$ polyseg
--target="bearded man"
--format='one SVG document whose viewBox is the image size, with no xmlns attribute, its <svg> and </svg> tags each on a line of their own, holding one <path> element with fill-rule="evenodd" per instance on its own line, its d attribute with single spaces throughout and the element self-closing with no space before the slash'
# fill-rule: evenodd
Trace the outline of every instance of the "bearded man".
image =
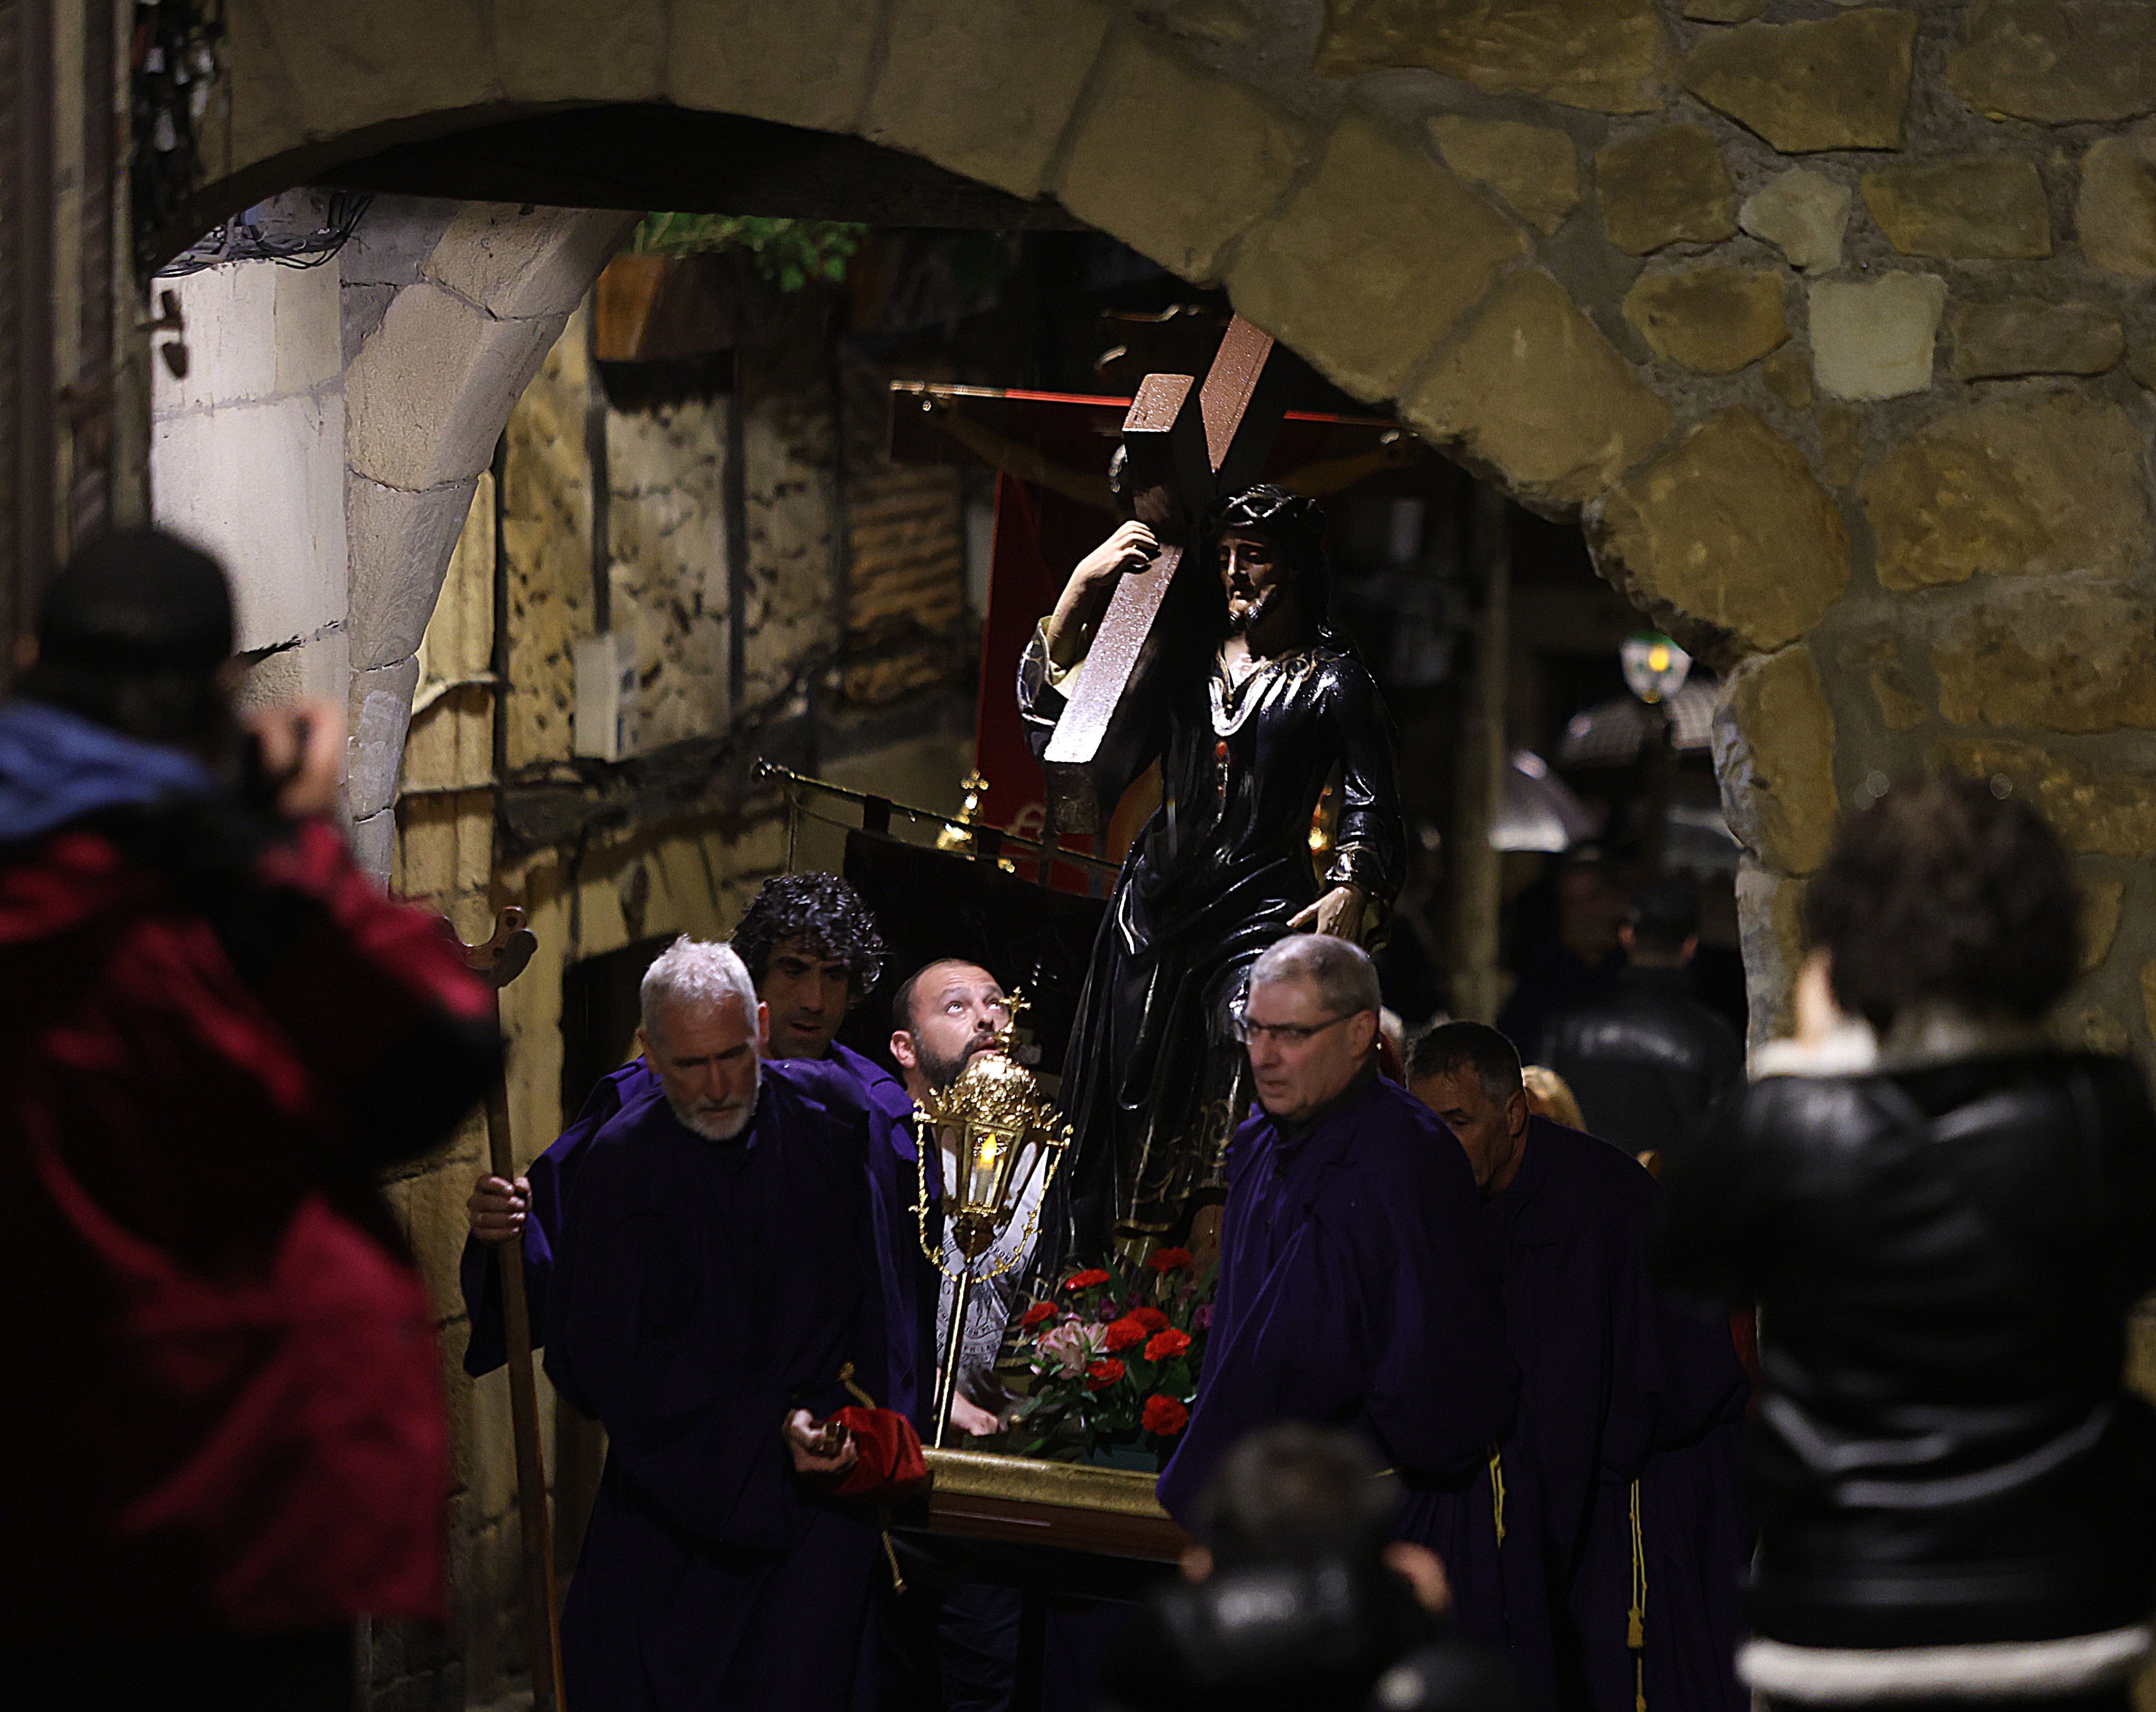
<svg viewBox="0 0 2156 1712">
<path fill-rule="evenodd" d="M 895 1540 L 907 1587 L 892 1627 L 885 1706 L 913 1712 L 1007 1712 L 1015 1691 L 1022 1601 L 1015 1588 L 973 1580 L 968 1553 L 930 1536 L 906 1534 Z M 998 1048 L 998 1038 L 1013 1019 L 1009 1001 L 993 973 L 976 964 L 947 958 L 925 965 L 901 983 L 893 997 L 890 1052 L 904 1074 L 906 1093 L 916 1102 L 949 1089 L 973 1059 Z M 1004 1274 L 976 1283 L 956 1353 L 960 1369 L 951 1410 L 951 1424 L 968 1433 L 986 1434 L 1001 1428 L 998 1410 L 1009 1402 L 992 1373 L 1018 1299 L 1042 1194 L 1038 1175 L 1018 1187 L 1016 1214 L 980 1264 L 1011 1263 Z M 956 1289 L 953 1279 L 942 1276 L 931 1349 L 940 1349 Z M 963 1259 L 954 1238 L 946 1232 L 942 1237 L 944 1264 L 955 1272 Z M 939 1164 L 947 1182 L 959 1166 L 947 1137 Z M 941 1364 L 932 1356 L 921 1363 L 933 1392 Z"/>
<path fill-rule="evenodd" d="M 996 978 L 985 968 L 958 960 L 939 960 L 925 966 L 901 984 L 893 998 L 891 1052 L 904 1074 L 906 1091 L 916 1103 L 949 1089 L 973 1058 L 996 1048 L 998 1034 L 1011 1023 L 1011 1006 Z M 994 1410 L 1005 1402 L 990 1373 L 1022 1294 L 1019 1286 L 1030 1256 L 1043 1187 L 1037 1174 L 1019 1186 L 1012 1222 L 981 1263 L 983 1267 L 1011 1263 L 1003 1274 L 979 1280 L 970 1296 L 960 1356 L 960 1377 L 951 1413 L 953 1424 L 973 1434 L 987 1434 L 1000 1428 Z M 947 1275 L 942 1278 L 935 1334 L 939 1345 L 948 1320 L 956 1283 Z M 950 1138 L 946 1138 L 940 1165 L 947 1182 L 959 1166 Z M 963 1258 L 953 1235 L 944 1238 L 945 1265 L 955 1269 Z"/>
<path fill-rule="evenodd" d="M 1100 1250 L 1112 1237 L 1140 1241 L 1183 1228 L 1196 1206 L 1224 1194 L 1228 1140 L 1250 1103 L 1252 1084 L 1234 1023 L 1250 966 L 1270 945 L 1297 930 L 1357 939 L 1367 915 L 1388 910 L 1404 876 L 1405 849 L 1388 720 L 1375 682 L 1345 640 L 1327 627 L 1325 514 L 1315 501 L 1262 484 L 1227 500 L 1208 520 L 1205 550 L 1220 592 L 1199 623 L 1209 634 L 1178 636 L 1144 755 L 1161 763 L 1163 799 L 1126 859 L 1096 943 L 1065 1061 L 1061 1101 L 1076 1134 L 1057 1238 L 1079 1252 Z M 1117 579 L 1149 562 L 1159 543 L 1143 523 L 1129 522 L 1080 564 L 1021 661 L 1018 702 L 1037 752 L 1045 751 Z M 1308 837 L 1319 796 L 1337 771 L 1336 834 L 1322 881 L 1312 865 Z"/>
<path fill-rule="evenodd" d="M 640 1042 L 649 1074 L 590 1138 L 563 1215 L 546 1313 L 547 1372 L 564 1397 L 608 1428 L 608 1459 L 563 1616 L 567 1698 L 583 1709 L 721 1706 L 838 1712 L 873 1697 L 879 1535 L 874 1513 L 839 1493 L 855 1465 L 855 1445 L 818 1427 L 849 1402 L 847 1381 L 884 1395 L 887 1347 L 873 1210 L 856 1128 L 842 1123 L 784 1077 L 763 1074 L 769 1015 L 732 949 L 682 938 L 659 956 L 643 979 Z"/>
</svg>

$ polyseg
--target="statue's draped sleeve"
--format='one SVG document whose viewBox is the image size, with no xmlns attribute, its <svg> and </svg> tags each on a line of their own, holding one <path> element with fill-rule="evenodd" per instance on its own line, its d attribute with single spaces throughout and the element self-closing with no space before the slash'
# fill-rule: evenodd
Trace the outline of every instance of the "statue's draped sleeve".
<svg viewBox="0 0 2156 1712">
<path fill-rule="evenodd" d="M 1084 664 L 1082 659 L 1066 670 L 1056 668 L 1050 656 L 1044 623 L 1037 624 L 1019 664 L 1017 683 L 1018 707 L 1031 749 L 1037 759 L 1043 756 L 1067 702 L 1067 687 L 1074 682 Z"/>
<path fill-rule="evenodd" d="M 1360 662 L 1349 659 L 1336 665 L 1323 705 L 1323 716 L 1337 751 L 1342 795 L 1332 856 L 1324 877 L 1330 885 L 1353 884 L 1363 891 L 1377 919 L 1388 913 L 1404 880 L 1406 853 L 1389 721 L 1376 686 Z"/>
</svg>

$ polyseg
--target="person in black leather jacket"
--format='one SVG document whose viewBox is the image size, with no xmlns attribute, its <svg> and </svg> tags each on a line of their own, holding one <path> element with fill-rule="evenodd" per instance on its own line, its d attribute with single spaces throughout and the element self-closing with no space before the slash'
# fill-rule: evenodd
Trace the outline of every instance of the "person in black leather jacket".
<svg viewBox="0 0 2156 1712">
<path fill-rule="evenodd" d="M 2057 1050 L 2039 1024 L 2077 973 L 2076 890 L 2066 857 L 2035 808 L 1976 782 L 1950 779 L 1893 794 L 1848 821 L 1805 901 L 1811 956 L 1799 982 L 1799 1039 L 1763 1049 L 1742 1107 L 1698 1145 L 1671 1156 L 1658 1257 L 1669 1282 L 1761 1310 L 1763 1380 L 1753 1469 L 1762 1537 L 1740 1674 L 1774 1702 L 2124 1708 L 2156 1600 L 2156 1417 L 2123 1387 L 2127 1315 L 2156 1280 L 2156 1130 L 2138 1071 L 2128 1060 Z"/>
<path fill-rule="evenodd" d="M 1567 1083 L 1581 1106 L 1586 1130 L 1642 1160 L 1702 1133 L 1714 1111 L 1743 1089 L 1743 1047 L 1728 1022 L 1696 997 L 1687 969 L 1697 945 L 1698 905 L 1690 881 L 1671 876 L 1644 888 L 1631 906 L 1620 938 L 1630 961 L 1613 978 L 1609 992 L 1561 1015 L 1545 1035 L 1543 1061 Z"/>
</svg>

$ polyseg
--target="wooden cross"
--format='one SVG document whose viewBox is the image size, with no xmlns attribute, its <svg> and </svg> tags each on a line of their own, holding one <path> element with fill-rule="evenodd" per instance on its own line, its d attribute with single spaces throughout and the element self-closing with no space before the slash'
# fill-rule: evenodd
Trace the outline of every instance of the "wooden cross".
<svg viewBox="0 0 2156 1712">
<path fill-rule="evenodd" d="M 517 1466 L 521 1529 L 530 1614 L 534 1712 L 566 1712 L 549 1511 L 533 1365 L 533 1342 L 520 1240 L 493 1249 L 502 1292 L 513 1437 Z M 466 965 L 498 992 L 526 969 L 537 946 L 522 908 L 506 906 L 498 911 L 492 935 L 478 946 L 461 945 Z M 486 1112 L 490 1171 L 506 1181 L 515 1181 L 516 1171 L 508 1111 L 506 1071 L 497 1072 L 487 1094 Z"/>
<path fill-rule="evenodd" d="M 1232 320 L 1202 387 L 1188 375 L 1153 374 L 1144 377 L 1122 428 L 1129 487 L 1141 517 L 1152 520 L 1162 548 L 1151 564 L 1120 578 L 1091 640 L 1082 671 L 1045 753 L 1051 832 L 1098 833 L 1147 758 L 1140 750 L 1160 684 L 1169 634 L 1191 591 L 1188 578 L 1174 608 L 1167 598 L 1187 552 L 1201 546 L 1199 532 L 1209 505 L 1255 481 L 1280 425 L 1286 364 L 1271 337 L 1238 315 Z"/>
</svg>

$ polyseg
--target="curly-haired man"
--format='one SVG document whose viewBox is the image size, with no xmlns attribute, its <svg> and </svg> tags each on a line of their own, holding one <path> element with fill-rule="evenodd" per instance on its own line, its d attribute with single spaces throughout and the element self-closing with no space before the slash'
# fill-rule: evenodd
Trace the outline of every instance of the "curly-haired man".
<svg viewBox="0 0 2156 1712">
<path fill-rule="evenodd" d="M 859 1077 L 891 1079 L 861 1056 L 834 1043 L 834 1034 L 845 1016 L 875 985 L 883 968 L 885 946 L 874 917 L 850 884 L 827 872 L 779 874 L 767 881 L 736 929 L 730 943 L 745 963 L 771 1017 L 771 1056 L 778 1058 L 833 1058 Z"/>
</svg>

